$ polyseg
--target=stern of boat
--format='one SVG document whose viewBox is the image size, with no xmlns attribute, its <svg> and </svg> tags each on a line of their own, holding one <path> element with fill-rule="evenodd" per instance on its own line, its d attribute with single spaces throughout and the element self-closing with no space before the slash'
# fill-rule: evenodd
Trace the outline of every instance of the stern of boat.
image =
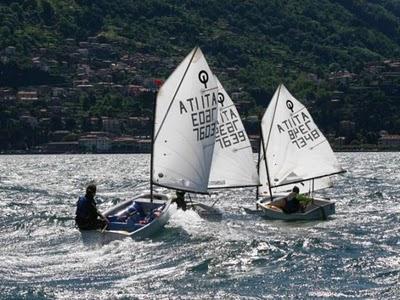
<svg viewBox="0 0 400 300">
<path fill-rule="evenodd" d="M 262 210 L 264 217 L 268 219 L 279 220 L 293 221 L 302 220 L 325 220 L 331 215 L 335 214 L 335 203 L 329 200 L 316 198 L 314 199 L 313 203 L 309 204 L 304 212 L 300 212 L 289 214 L 285 213 L 279 208 L 275 207 L 271 205 L 270 197 L 266 197 L 261 199 L 257 201 L 257 207 Z M 280 201 L 281 197 L 279 196 L 273 196 L 273 202 Z"/>
<path fill-rule="evenodd" d="M 142 207 L 146 214 L 150 213 L 154 209 L 163 205 L 166 205 L 162 210 L 160 215 L 144 226 L 133 231 L 117 230 L 107 230 L 101 232 L 108 235 L 119 236 L 124 237 L 129 236 L 133 238 L 146 238 L 156 233 L 162 229 L 168 222 L 170 218 L 173 213 L 174 208 L 171 204 L 172 197 L 169 195 L 158 193 L 153 193 L 153 201 L 151 201 L 151 193 L 145 193 L 133 198 L 124 201 L 107 210 L 103 213 L 105 217 L 116 215 L 123 211 L 133 204 L 133 202 L 137 202 L 141 204 Z"/>
</svg>

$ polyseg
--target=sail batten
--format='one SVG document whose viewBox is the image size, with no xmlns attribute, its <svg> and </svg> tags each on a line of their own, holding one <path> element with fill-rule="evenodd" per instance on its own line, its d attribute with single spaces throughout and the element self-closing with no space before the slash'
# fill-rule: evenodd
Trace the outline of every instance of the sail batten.
<svg viewBox="0 0 400 300">
<path fill-rule="evenodd" d="M 160 124 L 154 135 L 154 141 L 157 139 L 159 131 L 164 123 L 165 120 L 178 92 L 186 75 L 194 56 L 197 50 L 197 48 L 196 48 L 191 52 L 193 53 L 185 71 L 175 91 L 174 95 L 162 120 L 160 123 Z M 187 55 L 190 56 L 190 55 L 191 54 Z"/>
<path fill-rule="evenodd" d="M 320 179 L 321 178 L 341 173 L 344 171 L 339 164 L 328 142 L 313 120 L 306 107 L 290 94 L 284 85 L 280 85 L 273 97 L 262 119 L 261 123 L 263 139 L 260 144 L 260 148 L 264 155 L 260 158 L 265 160 L 265 167 L 260 161 L 259 168 L 259 174 L 262 185 L 261 189 L 261 193 L 265 193 L 270 189 L 318 179 L 318 187 L 323 188 L 329 186 L 329 182 Z"/>
</svg>

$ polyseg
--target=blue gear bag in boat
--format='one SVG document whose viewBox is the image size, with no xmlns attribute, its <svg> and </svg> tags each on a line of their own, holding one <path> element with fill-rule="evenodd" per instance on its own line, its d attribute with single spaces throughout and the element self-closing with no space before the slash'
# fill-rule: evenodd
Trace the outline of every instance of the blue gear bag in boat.
<svg viewBox="0 0 400 300">
<path fill-rule="evenodd" d="M 134 202 L 127 210 L 128 216 L 138 213 L 141 217 L 145 217 L 145 213 L 140 203 L 136 202 Z"/>
<path fill-rule="evenodd" d="M 107 217 L 110 222 L 109 227 L 110 230 L 118 230 L 133 231 L 143 226 L 138 223 L 146 217 L 146 215 L 141 204 L 137 202 L 133 202 L 131 205 L 118 215 L 111 216 Z"/>
<path fill-rule="evenodd" d="M 137 218 L 144 218 L 146 215 L 143 209 L 141 204 L 137 202 L 133 202 L 130 206 L 121 212 L 116 215 L 108 217 L 109 221 L 113 222 L 116 221 L 121 222 L 126 222 L 128 218 L 131 218 L 137 216 Z"/>
</svg>

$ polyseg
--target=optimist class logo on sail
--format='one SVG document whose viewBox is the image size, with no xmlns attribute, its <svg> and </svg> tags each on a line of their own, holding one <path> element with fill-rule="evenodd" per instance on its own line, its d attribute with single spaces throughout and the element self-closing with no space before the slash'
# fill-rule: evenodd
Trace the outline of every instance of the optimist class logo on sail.
<svg viewBox="0 0 400 300">
<path fill-rule="evenodd" d="M 216 92 L 218 87 L 207 89 L 207 84 L 209 80 L 209 74 L 203 70 L 199 72 L 198 77 L 199 80 L 205 88 L 200 95 L 196 95 L 179 102 L 179 109 L 180 115 L 186 114 L 190 114 L 193 130 L 195 134 L 197 142 L 208 138 L 214 136 L 216 132 L 217 110 L 218 100 Z"/>
<path fill-rule="evenodd" d="M 287 100 L 286 103 L 287 108 L 291 111 L 291 116 L 276 125 L 279 134 L 287 133 L 288 136 L 292 143 L 296 145 L 298 149 L 303 148 L 320 139 L 321 136 L 316 126 L 313 122 L 310 116 L 307 111 L 302 111 L 302 109 L 294 114 L 294 105 L 291 100 Z"/>
</svg>

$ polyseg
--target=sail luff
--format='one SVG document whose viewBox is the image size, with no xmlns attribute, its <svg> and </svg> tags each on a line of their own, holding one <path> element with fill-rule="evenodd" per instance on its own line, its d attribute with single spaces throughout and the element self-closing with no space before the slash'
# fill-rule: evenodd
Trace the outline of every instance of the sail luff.
<svg viewBox="0 0 400 300">
<path fill-rule="evenodd" d="M 266 144 L 264 145 L 264 149 L 268 149 L 268 147 L 270 139 L 271 133 L 273 126 L 276 113 L 276 110 L 278 106 L 280 92 L 282 85 L 281 83 L 278 88 L 277 99 L 276 97 L 275 107 L 272 119 L 271 120 L 269 132 L 268 132 Z"/>
<path fill-rule="evenodd" d="M 174 95 L 167 110 L 167 111 L 164 116 L 163 120 L 162 120 L 158 129 L 154 136 L 153 143 L 154 143 L 157 138 L 158 134 L 160 131 L 162 127 L 175 100 L 177 94 L 180 88 L 189 68 L 198 49 L 198 47 L 197 46 L 194 50 L 191 58 L 181 79 L 179 84 L 175 91 Z M 156 113 L 155 111 L 154 114 Z"/>
</svg>

